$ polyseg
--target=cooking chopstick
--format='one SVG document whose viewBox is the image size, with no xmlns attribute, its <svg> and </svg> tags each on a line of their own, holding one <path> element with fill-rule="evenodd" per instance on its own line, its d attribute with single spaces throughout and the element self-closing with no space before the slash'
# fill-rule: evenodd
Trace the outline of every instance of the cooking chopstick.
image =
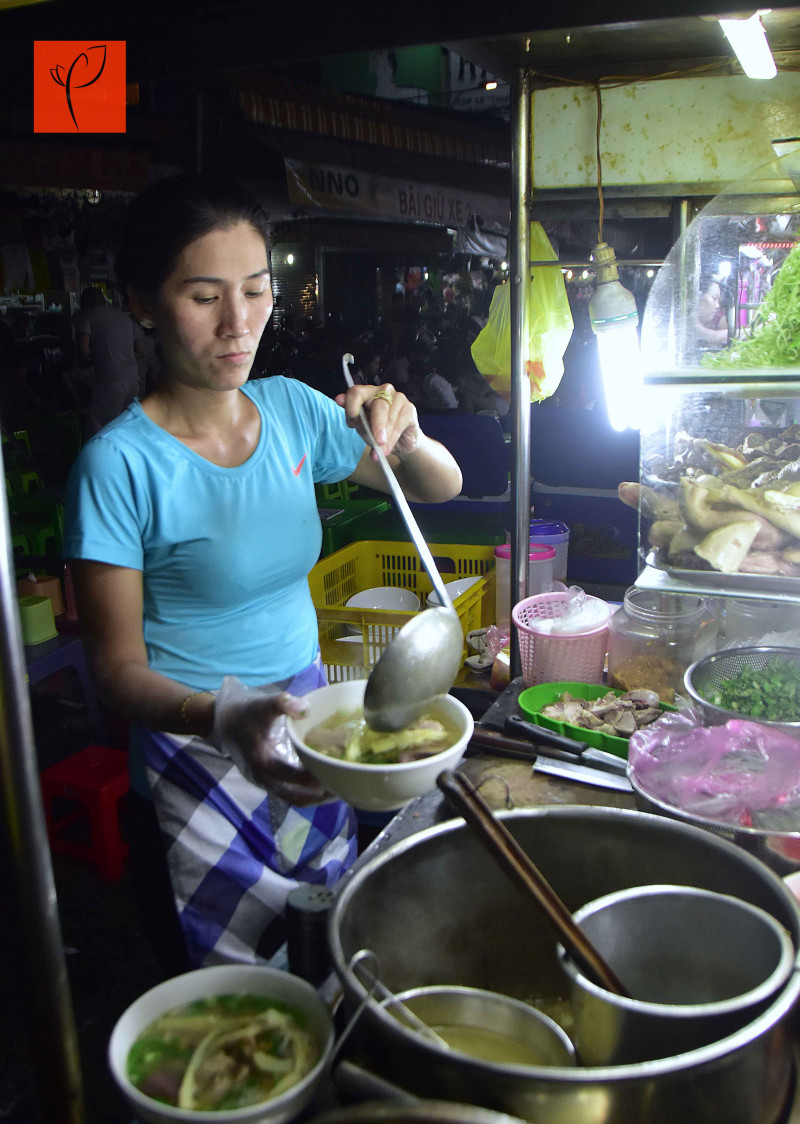
<svg viewBox="0 0 800 1124">
<path fill-rule="evenodd" d="M 437 778 L 437 785 L 451 804 L 462 816 L 506 873 L 523 891 L 533 896 L 546 913 L 568 953 L 586 977 L 612 993 L 627 998 L 627 992 L 614 972 L 573 919 L 571 913 L 541 872 L 503 823 L 495 817 L 489 806 L 465 776 L 457 771 L 443 771 Z"/>
</svg>

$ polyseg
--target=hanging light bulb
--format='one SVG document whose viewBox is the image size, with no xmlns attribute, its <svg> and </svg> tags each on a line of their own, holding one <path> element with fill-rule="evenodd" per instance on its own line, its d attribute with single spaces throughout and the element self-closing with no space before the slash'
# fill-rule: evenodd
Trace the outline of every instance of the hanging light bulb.
<svg viewBox="0 0 800 1124">
<path fill-rule="evenodd" d="M 752 79 L 770 79 L 776 77 L 777 69 L 761 20 L 759 11 L 746 18 L 719 18 L 720 26 L 729 41 L 746 76 Z"/>
<path fill-rule="evenodd" d="M 632 293 L 620 284 L 614 249 L 601 241 L 594 248 L 591 259 L 596 263 L 595 288 L 588 305 L 591 327 L 597 338 L 599 357 L 607 408 L 610 423 L 615 430 L 621 431 L 629 427 L 638 429 L 642 380 L 639 343 L 637 329 L 639 318 L 635 299 Z"/>
</svg>

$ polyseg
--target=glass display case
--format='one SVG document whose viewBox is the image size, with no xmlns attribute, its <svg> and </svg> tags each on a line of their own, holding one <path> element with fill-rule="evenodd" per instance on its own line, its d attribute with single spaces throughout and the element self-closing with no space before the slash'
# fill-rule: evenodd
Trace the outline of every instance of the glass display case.
<svg viewBox="0 0 800 1124">
<path fill-rule="evenodd" d="M 620 498 L 638 509 L 640 568 L 637 586 L 742 599 L 800 602 L 800 147 L 727 188 L 700 212 L 671 251 L 650 292 L 642 322 L 643 386 L 640 481 L 620 486 Z"/>
</svg>

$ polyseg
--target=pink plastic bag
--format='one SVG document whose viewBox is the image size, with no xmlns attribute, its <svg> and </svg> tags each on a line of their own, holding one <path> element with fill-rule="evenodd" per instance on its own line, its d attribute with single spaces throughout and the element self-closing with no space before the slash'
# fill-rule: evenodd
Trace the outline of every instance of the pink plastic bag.
<svg viewBox="0 0 800 1124">
<path fill-rule="evenodd" d="M 668 805 L 705 819 L 727 824 L 773 830 L 800 830 L 800 740 L 777 729 L 741 719 L 732 720 L 724 725 L 707 727 L 701 725 L 694 710 L 667 713 L 655 723 L 631 736 L 629 746 L 629 761 L 634 779 L 647 794 Z"/>
</svg>

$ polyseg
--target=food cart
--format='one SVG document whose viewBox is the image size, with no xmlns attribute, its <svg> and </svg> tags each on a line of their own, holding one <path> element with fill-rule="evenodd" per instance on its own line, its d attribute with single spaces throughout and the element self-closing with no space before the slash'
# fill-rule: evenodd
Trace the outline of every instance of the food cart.
<svg viewBox="0 0 800 1124">
<path fill-rule="evenodd" d="M 0 575 L 0 601 L 4 618 L 2 667 L 5 727 L 2 754 L 14 855 L 19 881 L 31 891 L 22 897 L 25 912 L 21 920 L 39 978 L 35 1005 L 41 1026 L 47 1028 L 50 1047 L 43 1057 L 52 1089 L 53 1121 L 82 1120 L 76 1046 L 48 853 L 41 843 L 46 834 L 38 793 L 38 781 L 15 596 L 6 562 Z M 517 341 L 525 337 L 525 308 L 518 292 L 528 259 L 528 198 L 530 78 L 523 72 L 516 89 L 514 164 L 514 221 L 517 238 L 512 264 L 512 410 L 514 414 L 512 492 L 514 531 L 511 539 L 514 600 L 524 597 L 527 577 L 528 478 L 530 461 L 529 390 Z M 655 394 L 677 391 L 739 403 L 800 398 L 800 384 L 791 368 L 749 371 L 744 375 L 711 374 L 697 362 L 689 341 L 678 334 L 669 357 L 653 365 L 646 384 Z M 689 589 L 705 595 L 740 600 L 768 600 L 794 604 L 800 600 L 794 572 L 771 574 L 689 567 L 655 555 L 647 515 L 640 511 L 643 570 L 638 583 L 669 592 Z M 477 758 L 466 766 L 477 782 L 486 782 L 499 808 L 508 797 L 518 807 L 575 803 L 633 809 L 633 797 L 531 773 L 529 765 L 497 760 L 490 755 Z M 670 306 L 687 307 L 694 293 L 694 271 L 686 256 L 691 240 L 683 242 L 670 269 L 662 275 Z M 399 838 L 436 820 L 442 810 L 429 800 L 406 810 L 366 860 Z M 650 432 L 645 471 L 651 473 L 651 456 L 659 455 L 669 464 L 674 457 L 675 424 L 662 412 Z M 774 1124 L 776 1107 L 785 1120 L 789 1078 L 784 1055 L 767 1116 L 759 1116 L 756 1106 L 748 1120 Z M 790 201 L 774 213 L 794 216 L 797 183 L 781 180 L 780 197 Z M 777 202 L 769 187 L 760 186 L 758 216 L 769 215 Z M 705 218 L 740 219 L 744 212 L 740 209 L 712 211 Z M 4 559 L 9 557 L 7 512 L 0 531 Z M 518 651 L 512 652 L 512 678 L 519 679 Z M 752 310 L 743 299 L 737 313 L 745 311 L 749 328 Z M 788 1008 L 776 1012 L 776 1026 L 787 1020 Z M 793 226 L 780 231 L 787 238 L 795 233 Z M 704 431 L 703 438 L 722 444 Z"/>
</svg>

